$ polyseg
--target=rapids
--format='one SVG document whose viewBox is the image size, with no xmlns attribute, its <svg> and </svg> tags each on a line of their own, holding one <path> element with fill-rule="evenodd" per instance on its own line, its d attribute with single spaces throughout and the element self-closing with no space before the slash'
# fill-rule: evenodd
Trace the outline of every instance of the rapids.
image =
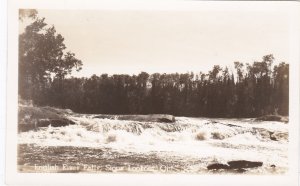
<svg viewBox="0 0 300 186">
<path fill-rule="evenodd" d="M 103 119 L 95 118 L 95 115 L 75 114 L 71 113 L 67 117 L 77 124 L 63 127 L 46 127 L 38 129 L 19 133 L 19 145 L 32 144 L 42 147 L 76 147 L 100 149 L 111 149 L 111 151 L 121 154 L 136 154 L 146 156 L 153 153 L 162 159 L 180 159 L 180 161 L 193 161 L 201 159 L 206 161 L 201 163 L 200 167 L 204 167 L 210 162 L 225 162 L 231 160 L 235 160 L 244 159 L 252 161 L 263 161 L 266 167 L 276 164 L 277 167 L 286 168 L 288 163 L 288 124 L 280 122 L 260 121 L 259 122 L 252 119 L 221 119 L 199 118 L 177 117 L 174 123 L 128 121 L 124 120 L 112 119 Z M 275 134 L 281 134 L 276 136 L 278 138 L 271 138 Z"/>
</svg>

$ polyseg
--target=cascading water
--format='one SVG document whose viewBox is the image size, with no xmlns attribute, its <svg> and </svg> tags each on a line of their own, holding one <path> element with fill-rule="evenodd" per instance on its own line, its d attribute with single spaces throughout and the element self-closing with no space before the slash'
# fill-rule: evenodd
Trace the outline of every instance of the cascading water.
<svg viewBox="0 0 300 186">
<path fill-rule="evenodd" d="M 177 161 L 185 164 L 189 162 L 189 169 L 194 166 L 192 162 L 200 160 L 198 168 L 206 166 L 209 162 L 225 162 L 234 159 L 245 159 L 255 161 L 264 161 L 265 165 L 270 165 L 275 164 L 281 167 L 287 167 L 287 147 L 288 139 L 284 137 L 279 138 L 275 140 L 267 136 L 278 132 L 288 134 L 288 125 L 278 122 L 257 122 L 250 119 L 218 119 L 198 118 L 176 117 L 175 123 L 151 122 L 144 122 L 125 120 L 120 120 L 116 117 L 112 119 L 100 119 L 95 117 L 95 115 L 81 115 L 69 114 L 67 117 L 77 124 L 63 127 L 47 127 L 20 133 L 19 136 L 19 144 L 33 144 L 42 147 L 62 147 L 85 148 L 83 147 L 112 151 L 121 154 L 138 154 L 143 157 L 147 157 L 154 154 L 158 159 L 166 161 Z M 108 152 L 105 157 L 111 157 Z"/>
</svg>

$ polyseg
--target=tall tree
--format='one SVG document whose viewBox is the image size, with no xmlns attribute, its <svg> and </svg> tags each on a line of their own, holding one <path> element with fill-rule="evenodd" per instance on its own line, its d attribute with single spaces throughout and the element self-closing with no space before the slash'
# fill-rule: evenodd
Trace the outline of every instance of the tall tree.
<svg viewBox="0 0 300 186">
<path fill-rule="evenodd" d="M 75 58 L 75 54 L 70 52 L 65 52 L 66 47 L 62 35 L 56 33 L 56 30 L 54 26 L 49 27 L 45 22 L 45 18 L 36 17 L 32 23 L 26 27 L 24 33 L 19 34 L 19 92 L 21 96 L 26 99 L 32 99 L 37 102 L 44 98 L 43 93 L 45 89 L 51 81 L 51 75 L 53 75 L 60 80 L 61 91 L 62 89 L 62 80 L 66 75 L 71 73 L 72 69 L 80 70 L 82 65 L 81 61 Z"/>
</svg>

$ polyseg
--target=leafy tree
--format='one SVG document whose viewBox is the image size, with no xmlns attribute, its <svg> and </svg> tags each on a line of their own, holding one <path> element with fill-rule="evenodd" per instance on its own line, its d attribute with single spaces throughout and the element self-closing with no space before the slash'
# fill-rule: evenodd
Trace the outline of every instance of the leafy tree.
<svg viewBox="0 0 300 186">
<path fill-rule="evenodd" d="M 63 88 L 62 81 L 66 75 L 71 73 L 72 69 L 81 70 L 82 62 L 75 58 L 75 54 L 70 52 L 65 52 L 66 47 L 62 35 L 56 33 L 56 30 L 54 26 L 49 27 L 45 22 L 45 18 L 40 18 L 36 16 L 36 12 L 33 10 L 31 11 L 20 11 L 20 18 L 27 14 L 32 17 L 36 17 L 34 20 L 31 24 L 26 27 L 24 33 L 19 34 L 19 92 L 21 96 L 26 99 L 32 99 L 36 102 L 45 102 L 45 92 L 47 87 L 51 86 L 52 77 L 50 76 L 54 75 L 54 78 L 59 80 L 60 94 Z"/>
</svg>

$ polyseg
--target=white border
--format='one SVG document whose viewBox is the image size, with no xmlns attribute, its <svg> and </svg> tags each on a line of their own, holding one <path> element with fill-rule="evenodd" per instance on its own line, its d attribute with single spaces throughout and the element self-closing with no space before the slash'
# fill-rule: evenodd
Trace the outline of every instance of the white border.
<svg viewBox="0 0 300 186">
<path fill-rule="evenodd" d="M 0 184 L 4 184 L 4 176 L 5 154 L 5 120 L 6 116 L 5 111 L 6 103 L 5 105 L 6 99 L 6 86 L 6 73 L 7 51 L 7 1 L 5 0 L 0 0 L 0 137 L 1 135 L 0 144 Z"/>
<path fill-rule="evenodd" d="M 113 1 L 113 2 L 90 0 L 83 1 L 77 0 L 9 0 L 8 5 L 8 48 L 7 93 L 7 106 L 6 155 L 6 183 L 10 185 L 64 185 L 68 184 L 77 185 L 118 185 L 122 184 L 135 185 L 192 185 L 200 184 L 209 185 L 214 185 L 218 184 L 227 185 L 270 185 L 274 186 L 285 185 L 291 186 L 296 185 L 298 180 L 299 134 L 299 83 L 300 39 L 299 35 L 300 31 L 300 6 L 299 2 L 241 2 L 233 1 L 229 2 L 211 1 L 178 1 L 172 2 L 168 1 L 158 2 L 121 2 Z M 168 175 L 158 174 L 71 174 L 64 173 L 58 174 L 17 173 L 17 123 L 18 75 L 18 8 L 53 9 L 98 9 L 121 10 L 127 9 L 134 10 L 143 10 L 147 11 L 156 10 L 179 10 L 234 11 L 242 10 L 253 11 L 285 11 L 290 17 L 290 57 L 289 61 L 290 67 L 290 123 L 289 162 L 290 168 L 288 174 L 277 176 L 267 176 L 217 175 L 200 175 L 172 174 Z"/>
</svg>

